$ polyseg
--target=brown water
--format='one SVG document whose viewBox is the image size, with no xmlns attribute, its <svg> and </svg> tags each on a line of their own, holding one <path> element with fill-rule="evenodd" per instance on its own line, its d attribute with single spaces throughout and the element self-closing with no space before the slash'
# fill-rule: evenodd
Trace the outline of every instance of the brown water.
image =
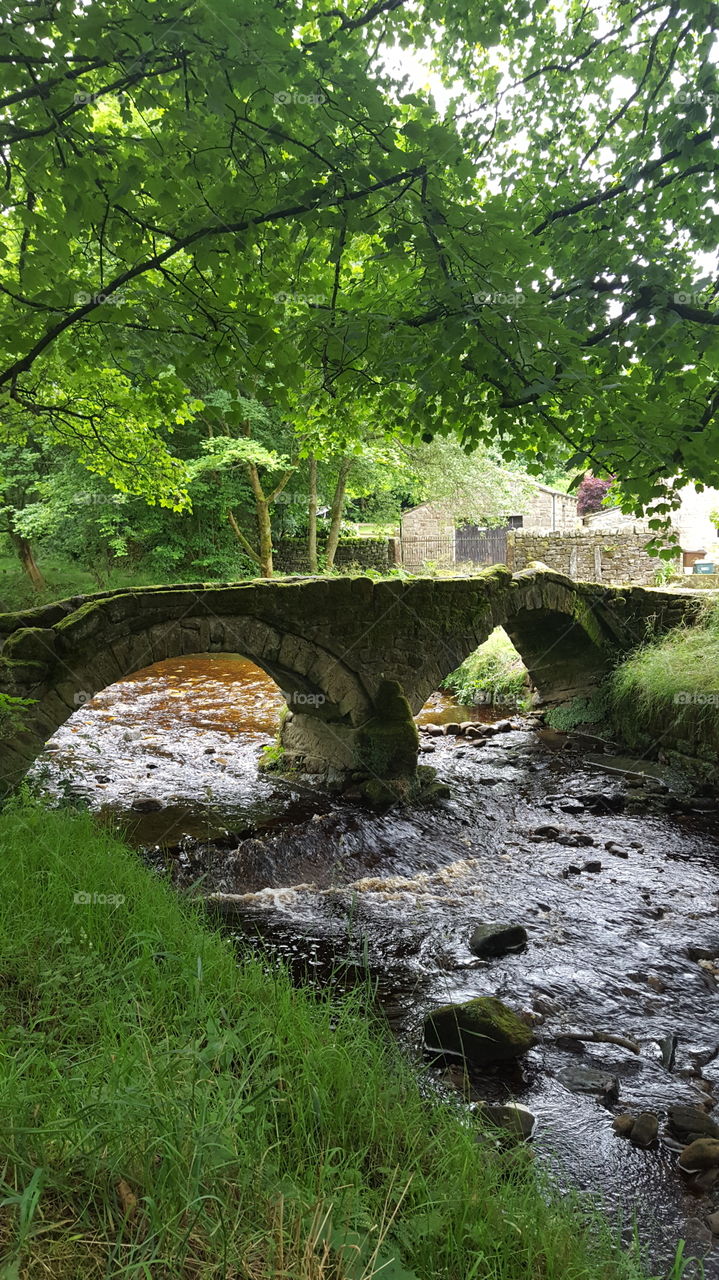
<svg viewBox="0 0 719 1280">
<path fill-rule="evenodd" d="M 676 1170 L 676 1154 L 662 1143 L 650 1151 L 636 1151 L 610 1129 L 613 1112 L 648 1108 L 663 1117 L 671 1103 L 719 1097 L 719 987 L 711 962 L 692 959 L 691 946 L 719 954 L 719 826 L 710 802 L 695 804 L 678 788 L 655 780 L 637 788 L 618 769 L 629 763 L 526 722 L 476 748 L 461 739 L 424 737 L 424 758 L 452 785 L 453 798 L 430 809 L 374 815 L 327 795 L 256 774 L 259 749 L 274 733 L 280 699 L 273 682 L 242 658 L 213 656 L 159 663 L 106 690 L 79 710 L 51 742 L 39 768 L 49 793 L 72 792 L 126 827 L 154 866 L 168 871 L 178 886 L 238 895 L 223 911 L 229 929 L 288 961 L 300 980 L 350 982 L 370 969 L 383 1010 L 410 1053 L 420 1054 L 421 1019 L 438 1002 L 494 993 L 533 1020 L 540 1040 L 518 1068 L 473 1078 L 474 1097 L 520 1099 L 539 1118 L 533 1149 L 563 1183 L 599 1195 L 608 1212 L 621 1216 L 628 1231 L 635 1214 L 657 1270 L 668 1261 L 680 1236 L 688 1239 L 688 1252 L 705 1256 L 706 1277 L 719 1277 L 719 1251 L 702 1220 L 719 1202 L 719 1187 L 702 1195 Z M 475 922 L 521 921 L 530 935 L 526 951 L 489 962 L 476 960 L 466 943 Z M 619 1102 L 608 1107 L 596 1096 L 578 1093 L 568 1070 L 598 1067 L 618 1078 Z M 422 720 L 493 718 L 499 712 L 453 707 L 447 695 L 435 695 Z M 570 1032 L 617 1031 L 639 1043 L 640 1053 L 604 1043 L 577 1044 Z M 595 846 L 577 847 L 531 834 L 547 822 L 592 839 Z M 162 811 L 139 815 L 130 807 L 139 795 L 162 802 Z M 437 1088 L 451 1088 L 446 1072 L 431 1071 Z M 614 839 L 630 856 L 614 857 L 604 846 Z M 601 871 L 583 870 L 588 858 L 601 862 Z"/>
</svg>

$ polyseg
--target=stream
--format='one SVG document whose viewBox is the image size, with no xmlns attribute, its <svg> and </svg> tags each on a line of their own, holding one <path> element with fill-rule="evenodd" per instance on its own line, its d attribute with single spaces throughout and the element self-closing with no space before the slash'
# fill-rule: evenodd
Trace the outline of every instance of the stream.
<svg viewBox="0 0 719 1280">
<path fill-rule="evenodd" d="M 532 1150 L 563 1184 L 596 1196 L 629 1236 L 635 1221 L 654 1270 L 666 1269 L 682 1236 L 688 1255 L 702 1258 L 708 1280 L 719 1277 L 719 1242 L 703 1221 L 719 1203 L 719 1183 L 704 1189 L 677 1169 L 677 1152 L 662 1139 L 644 1151 L 612 1131 L 614 1114 L 647 1109 L 663 1118 L 674 1103 L 710 1106 L 719 1094 L 719 822 L 712 798 L 693 799 L 660 769 L 617 758 L 615 747 L 550 731 L 535 717 L 505 719 L 501 709 L 456 707 L 447 695 L 435 694 L 420 715 L 422 762 L 434 766 L 453 794 L 430 808 L 374 814 L 322 792 L 256 772 L 260 748 L 274 736 L 282 697 L 270 678 L 240 656 L 218 654 L 157 663 L 94 696 L 54 735 L 33 771 L 37 784 L 49 797 L 77 796 L 124 832 L 154 867 L 184 889 L 235 896 L 221 908 L 226 929 L 289 963 L 299 981 L 352 983 L 372 975 L 380 1008 L 408 1051 L 420 1058 L 422 1017 L 434 1004 L 496 994 L 534 1026 L 538 1044 L 513 1067 L 470 1076 L 470 1100 L 520 1101 L 537 1117 Z M 468 948 L 468 938 L 478 922 L 517 922 L 527 928 L 528 947 L 498 959 L 480 960 Z M 469 719 L 491 725 L 481 743 L 434 728 Z M 443 1092 L 457 1088 L 457 1069 L 433 1065 L 429 1075 Z M 626 1037 L 641 1049 L 573 1038 L 598 1031 Z"/>
</svg>

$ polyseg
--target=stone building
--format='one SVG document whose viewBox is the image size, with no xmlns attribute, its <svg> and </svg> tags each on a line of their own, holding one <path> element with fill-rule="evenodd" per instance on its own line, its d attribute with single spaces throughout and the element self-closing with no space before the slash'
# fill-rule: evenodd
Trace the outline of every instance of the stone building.
<svg viewBox="0 0 719 1280">
<path fill-rule="evenodd" d="M 692 483 L 680 489 L 680 507 L 671 515 L 671 521 L 676 531 L 680 548 L 683 555 L 683 569 L 690 574 L 694 562 L 698 559 L 709 559 L 719 562 L 719 540 L 716 525 L 711 517 L 719 511 L 719 489 L 705 488 L 700 493 Z M 652 533 L 648 522 L 649 516 L 639 521 L 635 516 L 625 514 L 617 507 L 608 507 L 584 517 L 583 523 L 586 528 L 593 530 L 644 532 L 647 539 Z"/>
<path fill-rule="evenodd" d="M 507 524 L 509 528 L 552 532 L 576 528 L 580 525 L 576 496 L 535 482 L 529 497 L 516 511 L 507 511 Z M 453 539 L 457 522 L 446 504 L 426 502 L 403 513 L 401 523 L 402 539 L 433 539 L 449 541 Z"/>
</svg>

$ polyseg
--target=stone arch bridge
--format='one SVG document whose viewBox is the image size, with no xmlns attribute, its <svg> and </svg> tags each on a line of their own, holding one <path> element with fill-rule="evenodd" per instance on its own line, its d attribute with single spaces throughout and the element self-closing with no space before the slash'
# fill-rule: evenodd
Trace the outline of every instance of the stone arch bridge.
<svg viewBox="0 0 719 1280">
<path fill-rule="evenodd" d="M 32 700 L 20 728 L 8 714 L 0 728 L 0 786 L 7 791 L 21 778 L 48 739 L 79 705 L 99 690 L 156 661 L 194 653 L 232 652 L 244 655 L 273 677 L 290 708 L 280 731 L 287 765 L 330 777 L 359 771 L 384 782 L 415 778 L 418 739 L 413 717 L 437 686 L 499 625 L 504 626 L 525 661 L 541 701 L 558 703 L 595 686 L 619 654 L 697 614 L 697 595 L 636 587 L 620 588 L 578 583 L 542 566 L 514 574 L 498 565 L 469 578 L 373 580 L 361 577 L 242 582 L 228 585 L 195 584 L 125 590 L 74 598 L 19 613 L 0 615 L 0 693 Z"/>
</svg>

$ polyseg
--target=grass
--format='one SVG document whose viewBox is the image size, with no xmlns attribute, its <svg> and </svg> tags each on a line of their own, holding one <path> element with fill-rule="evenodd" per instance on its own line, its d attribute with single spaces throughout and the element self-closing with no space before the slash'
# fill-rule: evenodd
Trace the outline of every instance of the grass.
<svg viewBox="0 0 719 1280">
<path fill-rule="evenodd" d="M 521 658 L 505 631 L 500 627 L 495 629 L 487 641 L 476 650 L 454 671 L 448 675 L 442 683 L 442 687 L 448 689 L 464 704 L 472 704 L 482 701 L 492 701 L 496 703 L 510 703 L 517 707 L 524 706 L 528 702 L 527 671 Z"/>
<path fill-rule="evenodd" d="M 370 1280 L 636 1280 L 642 1272 L 634 1256 L 619 1250 L 585 1199 L 580 1220 L 573 1198 L 552 1193 L 523 1151 L 502 1155 L 476 1142 L 473 1119 L 423 1088 L 387 1033 L 365 1013 L 362 993 L 346 997 L 294 988 L 285 973 L 256 958 L 240 955 L 112 834 L 84 814 L 19 804 L 0 815 L 0 848 L 4 878 L 0 912 L 0 1274 L 7 1280 L 92 1280 L 108 1277 L 153 1280 Z"/>
<path fill-rule="evenodd" d="M 9 555 L 0 555 L 0 610 L 9 612 L 50 602 L 75 595 L 88 594 L 116 588 L 150 585 L 158 585 L 163 575 L 140 570 L 116 569 L 100 574 L 93 574 L 62 557 L 55 557 L 44 554 L 37 559 L 47 587 L 41 591 L 36 590 L 20 566 L 16 557 Z"/>
<path fill-rule="evenodd" d="M 608 684 L 610 716 L 617 730 L 630 746 L 645 746 L 648 739 L 665 742 L 690 755 L 714 757 L 719 749 L 719 602 L 708 602 L 698 625 L 677 628 L 658 642 L 647 644 L 616 668 Z"/>
</svg>

